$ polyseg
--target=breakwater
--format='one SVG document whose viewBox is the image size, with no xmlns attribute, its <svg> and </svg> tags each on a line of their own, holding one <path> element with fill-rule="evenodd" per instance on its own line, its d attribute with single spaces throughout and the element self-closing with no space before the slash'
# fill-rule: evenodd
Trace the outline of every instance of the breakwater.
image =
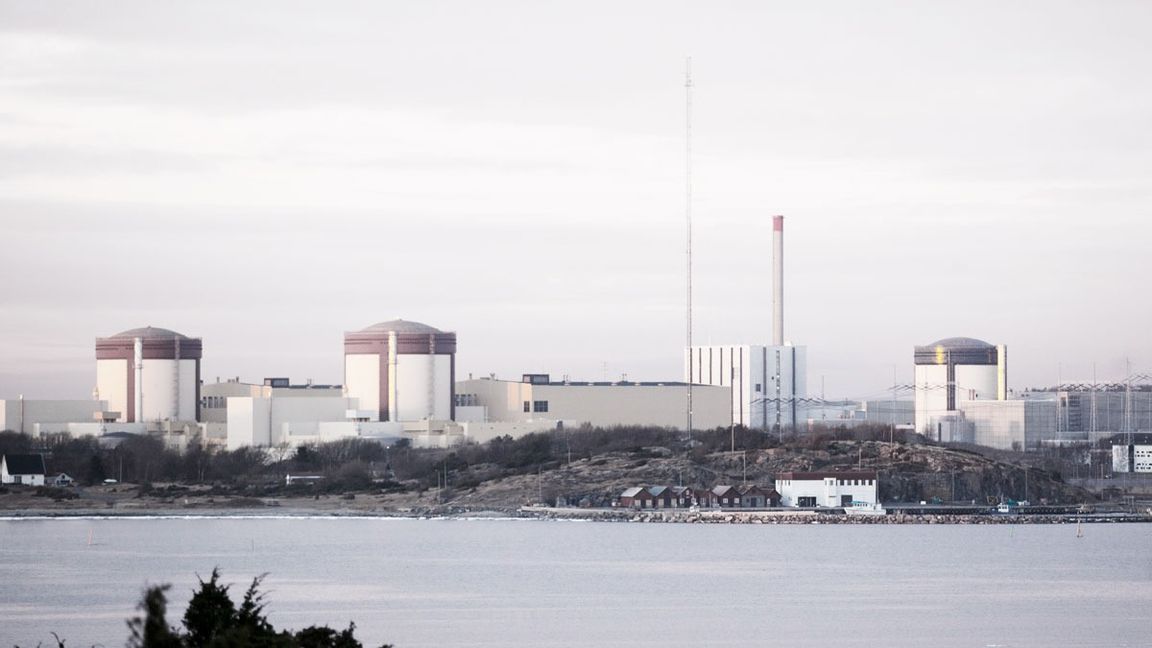
<svg viewBox="0 0 1152 648">
<path fill-rule="evenodd" d="M 830 513 L 812 511 L 724 511 L 571 509 L 523 507 L 521 514 L 544 519 L 559 519 L 643 523 L 724 524 L 793 525 L 814 524 L 882 525 L 905 524 L 943 524 L 966 525 L 995 524 L 1088 524 L 1152 522 L 1152 514 L 1085 514 L 1039 515 L 1013 514 L 912 514 L 863 515 Z"/>
</svg>

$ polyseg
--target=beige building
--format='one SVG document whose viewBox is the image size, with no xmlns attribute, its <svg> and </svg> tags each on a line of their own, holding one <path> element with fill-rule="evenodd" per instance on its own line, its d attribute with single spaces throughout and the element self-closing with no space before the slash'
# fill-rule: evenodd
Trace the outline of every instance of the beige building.
<svg viewBox="0 0 1152 648">
<path fill-rule="evenodd" d="M 554 427 L 558 421 L 569 427 L 586 423 L 594 426 L 643 425 L 678 428 L 685 427 L 686 384 L 674 382 L 552 382 L 547 374 L 525 374 L 519 382 L 484 378 L 456 382 L 456 421 L 466 423 L 538 423 L 541 429 Z M 726 427 L 732 423 L 731 387 L 695 385 L 693 389 L 693 426 L 698 429 Z"/>
</svg>

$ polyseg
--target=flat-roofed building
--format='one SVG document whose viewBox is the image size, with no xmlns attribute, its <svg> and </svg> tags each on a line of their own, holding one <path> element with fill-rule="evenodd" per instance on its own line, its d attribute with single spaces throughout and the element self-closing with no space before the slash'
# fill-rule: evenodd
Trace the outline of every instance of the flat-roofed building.
<svg viewBox="0 0 1152 648">
<path fill-rule="evenodd" d="M 568 427 L 586 424 L 602 427 L 636 425 L 681 428 L 685 425 L 686 384 L 677 382 L 601 382 L 551 381 L 549 374 L 525 374 L 519 382 L 486 378 L 459 381 L 456 385 L 457 421 L 483 423 L 540 423 L 543 429 L 555 428 L 557 421 Z M 731 422 L 729 387 L 696 385 L 693 390 L 694 428 L 701 429 L 727 427 Z"/>
<path fill-rule="evenodd" d="M 775 487 L 780 496 L 781 505 L 787 507 L 843 507 L 862 504 L 872 506 L 878 502 L 878 474 L 874 471 L 845 471 L 841 472 L 786 472 L 776 475 Z"/>
</svg>

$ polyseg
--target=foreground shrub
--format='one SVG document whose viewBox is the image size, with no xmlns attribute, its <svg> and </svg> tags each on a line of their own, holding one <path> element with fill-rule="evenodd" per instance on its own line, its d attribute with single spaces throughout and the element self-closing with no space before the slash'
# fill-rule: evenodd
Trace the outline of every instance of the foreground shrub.
<svg viewBox="0 0 1152 648">
<path fill-rule="evenodd" d="M 238 608 L 229 595 L 230 585 L 221 585 L 219 570 L 214 569 L 208 581 L 200 579 L 200 587 L 193 595 L 182 621 L 183 631 L 169 626 L 166 618 L 168 585 L 147 587 L 138 608 L 142 613 L 128 621 L 130 634 L 127 645 L 131 648 L 364 648 L 354 635 L 355 624 L 350 623 L 347 629 L 337 631 L 326 626 L 312 626 L 296 632 L 275 629 L 266 618 L 264 596 L 259 590 L 263 576 L 253 579 Z"/>
</svg>

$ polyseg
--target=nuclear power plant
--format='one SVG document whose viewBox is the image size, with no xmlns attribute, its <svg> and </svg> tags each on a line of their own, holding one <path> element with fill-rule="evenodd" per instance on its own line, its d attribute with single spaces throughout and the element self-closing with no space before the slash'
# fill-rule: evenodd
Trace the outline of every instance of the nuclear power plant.
<svg viewBox="0 0 1152 648">
<path fill-rule="evenodd" d="M 405 439 L 416 447 L 437 447 L 565 427 L 636 425 L 684 429 L 686 407 L 697 429 L 742 426 L 760 431 L 801 432 L 816 424 L 847 427 L 877 423 L 914 431 L 936 442 L 975 444 L 1004 449 L 1032 450 L 1053 444 L 1090 442 L 1116 432 L 1135 431 L 1152 418 L 1148 389 L 1099 389 L 1065 385 L 1013 395 L 1008 386 L 1007 347 L 968 337 L 951 337 L 913 348 L 914 401 L 878 400 L 830 402 L 807 397 L 807 347 L 794 345 L 785 337 L 784 216 L 772 218 L 772 344 L 743 343 L 686 347 L 684 381 L 583 381 L 532 372 L 515 379 L 457 377 L 457 334 L 418 322 L 395 318 L 343 333 L 343 385 L 295 384 L 287 377 L 267 377 L 256 383 L 236 378 L 206 382 L 200 373 L 205 347 L 201 339 L 160 327 L 133 328 L 95 341 L 95 386 L 91 400 L 0 400 L 0 428 L 38 436 L 65 433 L 75 436 L 155 434 L 177 449 L 194 442 L 231 448 L 252 447 L 285 448 L 350 438 L 392 443 Z"/>
</svg>

